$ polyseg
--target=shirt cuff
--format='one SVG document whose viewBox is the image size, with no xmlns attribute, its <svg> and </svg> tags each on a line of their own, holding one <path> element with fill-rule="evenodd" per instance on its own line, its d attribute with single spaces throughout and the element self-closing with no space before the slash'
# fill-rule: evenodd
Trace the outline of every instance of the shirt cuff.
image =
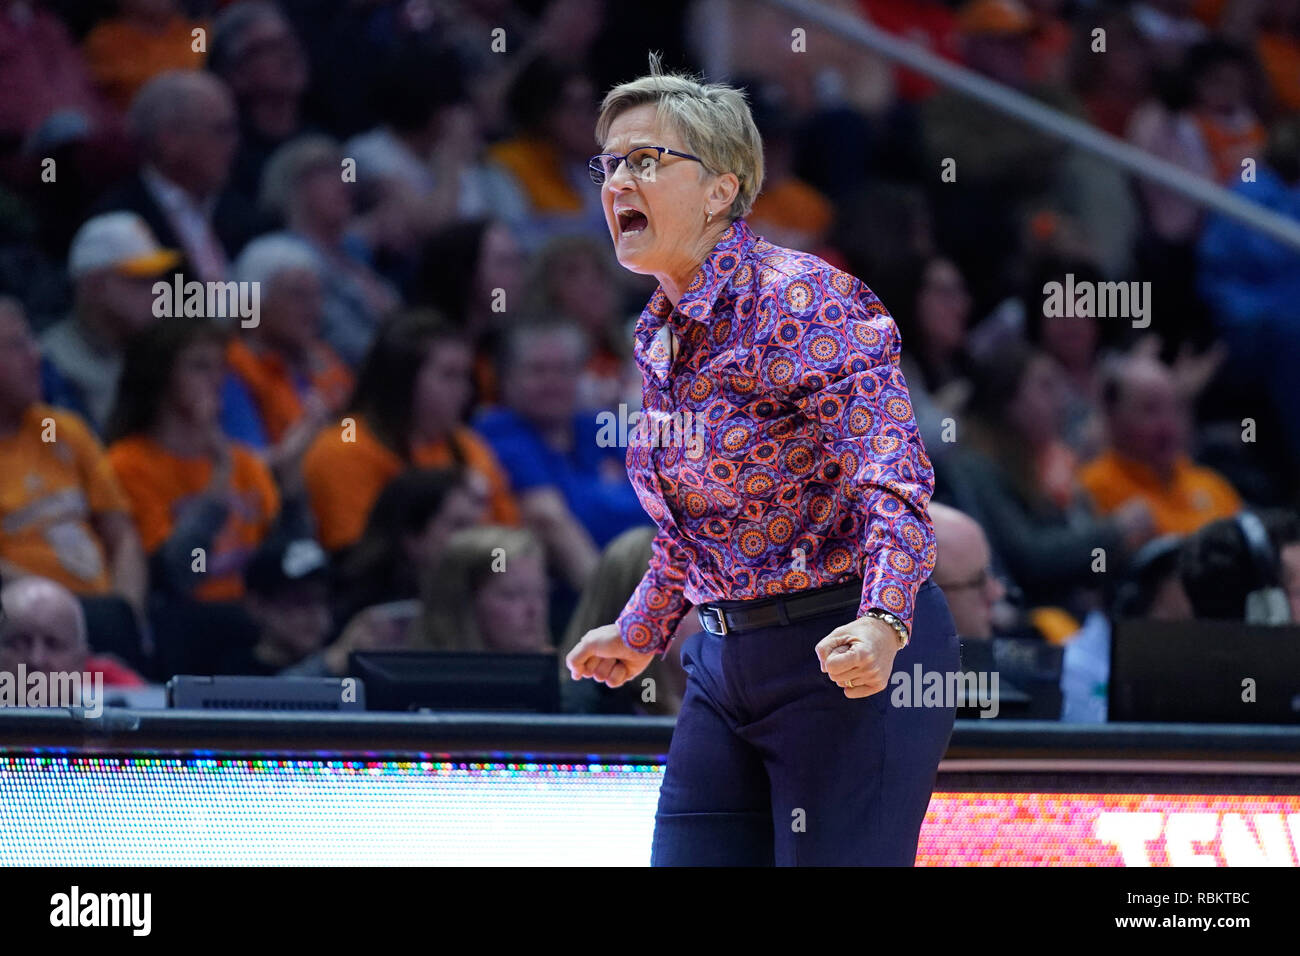
<svg viewBox="0 0 1300 956">
<path fill-rule="evenodd" d="M 911 638 L 912 632 L 916 594 L 929 572 L 907 552 L 892 548 L 881 548 L 871 559 L 864 572 L 863 593 L 857 616 L 861 619 L 872 608 L 890 612 L 902 621 Z M 915 569 L 914 573 L 905 575 L 894 570 L 890 563 L 890 556 L 895 554 L 906 557 L 902 564 L 911 563 Z"/>
</svg>

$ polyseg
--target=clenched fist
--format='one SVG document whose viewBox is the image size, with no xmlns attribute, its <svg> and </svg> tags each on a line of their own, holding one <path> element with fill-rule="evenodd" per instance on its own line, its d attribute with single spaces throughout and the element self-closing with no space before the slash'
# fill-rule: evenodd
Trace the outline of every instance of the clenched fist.
<svg viewBox="0 0 1300 956">
<path fill-rule="evenodd" d="M 885 689 L 892 671 L 893 660 L 899 649 L 899 636 L 892 627 L 874 618 L 864 617 L 835 629 L 817 644 L 815 650 L 821 664 L 821 670 L 843 689 L 846 697 L 853 698 L 869 697 Z"/>
<path fill-rule="evenodd" d="M 592 678 L 611 688 L 616 688 L 634 678 L 647 668 L 654 658 L 654 653 L 639 652 L 627 646 L 623 640 L 616 623 L 589 630 L 567 655 L 565 661 L 573 679 Z"/>
</svg>

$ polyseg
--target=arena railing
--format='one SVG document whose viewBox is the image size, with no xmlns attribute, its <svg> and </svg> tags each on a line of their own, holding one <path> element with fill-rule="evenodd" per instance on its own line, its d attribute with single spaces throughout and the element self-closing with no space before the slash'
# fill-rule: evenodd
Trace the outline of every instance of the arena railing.
<svg viewBox="0 0 1300 956">
<path fill-rule="evenodd" d="M 819 24 L 844 39 L 889 60 L 924 75 L 939 84 L 959 92 L 1041 132 L 1076 146 L 1145 180 L 1175 192 L 1204 207 L 1223 213 L 1300 252 L 1300 223 L 1264 207 L 1184 169 L 963 66 L 948 61 L 930 51 L 858 18 L 808 0 L 763 0 L 799 18 L 791 28 L 810 23 Z"/>
</svg>

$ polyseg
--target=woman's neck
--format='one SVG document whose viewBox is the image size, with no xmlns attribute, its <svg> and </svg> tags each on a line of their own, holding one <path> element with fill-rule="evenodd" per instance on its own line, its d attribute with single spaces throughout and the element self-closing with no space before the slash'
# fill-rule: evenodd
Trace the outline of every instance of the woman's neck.
<svg viewBox="0 0 1300 956">
<path fill-rule="evenodd" d="M 666 295 L 674 307 L 678 305 L 686 290 L 731 223 L 724 220 L 705 230 L 691 248 L 688 254 L 683 256 L 681 262 L 671 265 L 664 270 L 655 274 Z"/>
</svg>

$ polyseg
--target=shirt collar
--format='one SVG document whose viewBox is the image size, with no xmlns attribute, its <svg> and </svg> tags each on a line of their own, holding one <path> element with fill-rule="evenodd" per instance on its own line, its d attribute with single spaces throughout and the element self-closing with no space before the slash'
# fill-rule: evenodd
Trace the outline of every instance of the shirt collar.
<svg viewBox="0 0 1300 956">
<path fill-rule="evenodd" d="M 707 326 L 724 288 L 757 239 L 743 220 L 735 220 L 721 236 L 685 290 L 675 309 L 662 286 L 657 287 L 641 316 L 636 334 L 639 341 L 638 362 L 661 383 L 667 381 L 674 360 L 671 339 L 675 335 L 685 336 L 691 323 L 700 323 Z"/>
<path fill-rule="evenodd" d="M 666 319 L 678 329 L 685 329 L 691 322 L 708 323 L 721 292 L 757 239 L 743 219 L 736 219 L 723 233 L 686 288 L 675 309 L 661 285 L 656 290 L 646 309 L 657 318 Z"/>
<path fill-rule="evenodd" d="M 141 171 L 141 176 L 147 187 L 161 206 L 170 211 L 176 211 L 187 207 L 196 211 L 206 217 L 210 217 L 215 207 L 216 197 L 212 196 L 202 200 L 196 200 L 181 187 L 168 179 L 154 167 L 147 165 Z"/>
</svg>

